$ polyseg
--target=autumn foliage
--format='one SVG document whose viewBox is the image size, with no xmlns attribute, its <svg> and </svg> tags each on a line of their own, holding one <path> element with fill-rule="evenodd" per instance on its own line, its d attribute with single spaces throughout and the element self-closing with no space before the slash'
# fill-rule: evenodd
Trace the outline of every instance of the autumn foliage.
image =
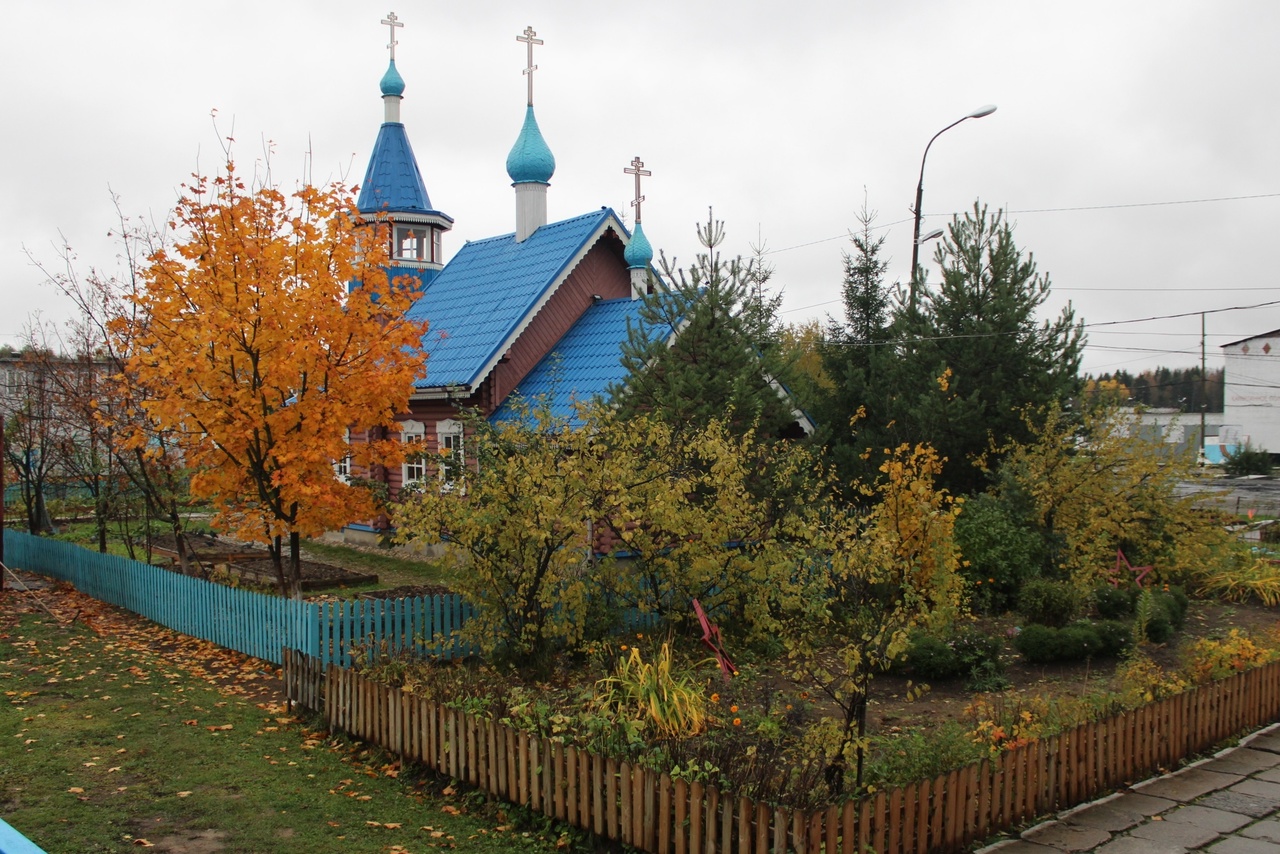
<svg viewBox="0 0 1280 854">
<path fill-rule="evenodd" d="M 127 366 L 152 393 L 143 405 L 150 418 L 176 433 L 184 460 L 192 471 L 191 495 L 213 502 L 221 529 L 248 540 L 267 542 L 277 563 L 282 591 L 297 592 L 299 539 L 375 513 L 371 494 L 334 476 L 333 462 L 354 452 L 345 440 L 348 426 L 394 428 L 394 416 L 404 409 L 422 363 L 417 347 L 425 330 L 422 324 L 404 319 L 418 282 L 408 277 L 388 281 L 385 226 L 360 221 L 350 188 L 304 186 L 288 195 L 272 185 L 247 187 L 230 162 L 217 178 L 196 176 L 179 201 L 170 226 L 178 235 L 175 244 L 152 252 L 134 301 L 138 310 L 133 333 L 137 345 Z M 362 464 L 397 462 L 398 443 L 379 441 L 354 446 Z M 282 539 L 290 540 L 290 562 L 282 562 Z"/>
</svg>

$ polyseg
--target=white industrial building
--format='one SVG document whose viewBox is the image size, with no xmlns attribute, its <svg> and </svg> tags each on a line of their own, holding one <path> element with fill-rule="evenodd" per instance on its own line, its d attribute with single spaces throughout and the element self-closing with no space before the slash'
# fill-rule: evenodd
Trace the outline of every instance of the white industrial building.
<svg viewBox="0 0 1280 854">
<path fill-rule="evenodd" d="M 1256 449 L 1280 453 L 1280 329 L 1221 345 L 1224 356 L 1224 402 L 1223 425 L 1220 431 L 1220 443 L 1229 447 L 1239 447 L 1247 443 Z"/>
</svg>

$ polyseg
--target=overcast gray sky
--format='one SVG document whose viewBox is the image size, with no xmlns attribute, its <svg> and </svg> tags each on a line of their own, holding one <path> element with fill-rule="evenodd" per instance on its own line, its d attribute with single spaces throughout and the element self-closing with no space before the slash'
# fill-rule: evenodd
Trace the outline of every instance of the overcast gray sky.
<svg viewBox="0 0 1280 854">
<path fill-rule="evenodd" d="M 746 254 L 761 238 L 770 250 L 787 322 L 840 313 L 841 258 L 865 195 L 886 235 L 891 277 L 906 280 L 910 263 L 912 203 L 923 149 L 933 133 L 982 104 L 997 104 L 997 113 L 953 127 L 930 150 L 925 178 L 925 231 L 979 200 L 1010 211 L 1017 241 L 1053 279 L 1055 310 L 1069 299 L 1089 325 L 1208 310 L 1210 365 L 1218 365 L 1217 344 L 1280 327 L 1280 305 L 1233 312 L 1219 310 L 1280 300 L 1270 267 L 1280 211 L 1280 4 L 1273 0 L 1028 2 L 1024 0 L 780 2 L 484 2 L 277 0 L 202 2 L 5 0 L 0 31 L 0 159 L 8 168 L 7 203 L 0 214 L 0 343 L 15 343 L 33 311 L 58 321 L 69 309 L 29 263 L 23 247 L 50 264 L 61 233 L 77 252 L 79 267 L 115 268 L 113 191 L 127 214 L 163 218 L 188 174 L 220 165 L 219 136 L 232 136 L 241 172 L 271 144 L 273 175 L 288 186 L 301 177 L 310 150 L 313 180 L 360 181 L 383 114 L 378 83 L 387 63 L 387 29 L 378 23 L 393 8 L 406 27 L 398 31 L 397 64 L 407 84 L 402 114 L 435 206 L 456 218 L 444 249 L 514 229 L 514 200 L 503 164 L 523 120 L 525 48 L 514 39 L 529 24 L 537 30 L 535 101 L 540 125 L 558 163 L 548 198 L 552 220 L 610 205 L 629 219 L 632 179 L 621 171 L 637 154 L 654 173 L 645 183 L 644 225 L 654 247 L 687 261 L 708 206 L 727 223 L 729 252 Z M 1093 372 L 1199 362 L 1200 317 L 1092 327 L 1084 368 Z"/>
</svg>

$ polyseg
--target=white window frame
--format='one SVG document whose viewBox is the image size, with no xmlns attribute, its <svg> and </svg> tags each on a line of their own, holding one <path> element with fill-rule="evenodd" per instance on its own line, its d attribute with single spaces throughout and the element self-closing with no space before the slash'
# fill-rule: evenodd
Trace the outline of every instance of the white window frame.
<svg viewBox="0 0 1280 854">
<path fill-rule="evenodd" d="M 463 423 L 453 419 L 447 419 L 436 423 L 437 453 L 439 457 L 438 475 L 441 492 L 450 492 L 458 487 L 460 467 L 466 465 L 464 427 Z"/>
<path fill-rule="evenodd" d="M 426 428 L 424 423 L 417 421 L 406 421 L 400 423 L 401 431 L 401 442 L 407 446 L 416 445 L 416 449 L 406 448 L 406 455 L 411 454 L 414 450 L 421 451 L 425 444 Z M 425 460 L 420 457 L 415 460 L 410 460 L 407 455 L 402 466 L 402 487 L 425 482 L 426 466 Z"/>
<path fill-rule="evenodd" d="M 348 484 L 351 482 L 351 473 L 352 455 L 350 451 L 351 431 L 348 429 L 344 431 L 344 441 L 348 449 L 346 454 L 338 460 L 334 462 L 333 467 L 336 477 L 341 483 Z"/>
<path fill-rule="evenodd" d="M 420 261 L 427 260 L 428 242 L 430 238 L 428 226 L 419 224 L 395 225 L 394 232 L 395 238 L 393 248 L 393 257 L 401 260 Z"/>
</svg>

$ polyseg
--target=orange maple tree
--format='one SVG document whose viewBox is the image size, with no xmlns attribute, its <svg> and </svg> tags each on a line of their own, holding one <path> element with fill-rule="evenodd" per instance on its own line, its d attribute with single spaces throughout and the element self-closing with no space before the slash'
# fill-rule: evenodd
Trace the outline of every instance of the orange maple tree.
<svg viewBox="0 0 1280 854">
<path fill-rule="evenodd" d="M 283 595 L 300 593 L 299 540 L 377 512 L 370 490 L 344 482 L 334 471 L 333 462 L 352 454 L 359 465 L 399 463 L 400 444 L 385 439 L 348 446 L 346 432 L 350 425 L 393 431 L 424 363 L 418 347 L 426 325 L 404 317 L 420 285 L 414 277 L 389 277 L 386 224 L 363 221 L 355 207 L 354 191 L 341 185 L 305 186 L 288 195 L 273 186 L 246 186 L 230 161 L 217 177 L 194 176 L 178 203 L 169 227 L 179 234 L 173 246 L 152 252 L 134 301 L 138 309 L 137 346 L 128 364 L 154 393 L 143 405 L 155 422 L 176 432 L 183 458 L 192 471 L 191 494 L 214 503 L 216 525 L 232 535 L 268 544 Z"/>
</svg>

